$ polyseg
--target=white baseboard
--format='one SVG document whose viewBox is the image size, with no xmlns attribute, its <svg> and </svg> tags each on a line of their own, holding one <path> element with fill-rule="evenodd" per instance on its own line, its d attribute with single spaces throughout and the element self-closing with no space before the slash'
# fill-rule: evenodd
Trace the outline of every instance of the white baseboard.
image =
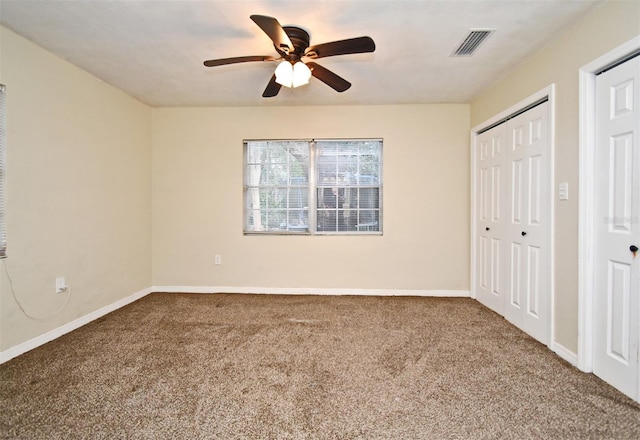
<svg viewBox="0 0 640 440">
<path fill-rule="evenodd" d="M 63 335 L 81 327 L 107 314 L 125 306 L 153 292 L 151 288 L 147 288 L 81 317 L 48 332 L 1 352 L 0 353 L 0 364 L 53 340 Z"/>
<path fill-rule="evenodd" d="M 180 293 L 230 293 L 263 294 L 298 295 L 330 295 L 379 296 L 410 296 L 433 297 L 470 297 L 470 291 L 466 290 L 413 290 L 391 289 L 350 289 L 328 288 L 277 288 L 255 287 L 235 287 L 213 286 L 153 286 L 150 291 L 157 292 Z"/>
<path fill-rule="evenodd" d="M 551 345 L 548 347 L 560 357 L 571 364 L 573 366 L 577 366 L 578 360 L 577 354 L 573 352 L 557 342 L 552 341 Z"/>
</svg>

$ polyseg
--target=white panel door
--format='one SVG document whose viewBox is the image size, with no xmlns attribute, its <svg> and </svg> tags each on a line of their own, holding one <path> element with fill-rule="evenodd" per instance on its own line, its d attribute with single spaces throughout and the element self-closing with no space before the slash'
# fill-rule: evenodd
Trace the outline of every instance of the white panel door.
<svg viewBox="0 0 640 440">
<path fill-rule="evenodd" d="M 505 203 L 506 185 L 505 174 L 506 124 L 501 124 L 478 135 L 476 142 L 476 161 L 477 165 L 476 184 L 477 225 L 478 229 L 476 247 L 476 300 L 500 314 L 504 315 L 504 289 L 505 275 L 504 266 L 505 260 L 504 249 L 505 221 Z"/>
<path fill-rule="evenodd" d="M 507 121 L 508 144 L 507 154 L 507 190 L 508 194 L 506 220 L 507 293 L 504 316 L 533 337 L 547 345 L 549 337 L 550 281 L 550 251 L 549 247 L 550 221 L 549 152 L 550 148 L 548 114 L 548 102 L 545 102 Z"/>
<path fill-rule="evenodd" d="M 505 317 L 532 336 L 544 343 L 549 343 L 549 307 L 550 295 L 549 272 L 550 195 L 549 186 L 549 103 L 545 102 L 515 117 L 507 122 L 507 131 L 509 138 L 507 187 L 509 194 L 507 213 L 507 257 L 509 269 L 508 290 L 509 294 L 505 305 Z"/>
<path fill-rule="evenodd" d="M 498 313 L 541 342 L 549 343 L 551 285 L 550 281 L 551 229 L 550 155 L 551 145 L 549 126 L 549 102 L 546 101 L 478 135 L 475 141 L 476 176 L 474 197 L 476 202 L 475 267 L 475 291 L 477 300 Z"/>
<path fill-rule="evenodd" d="M 640 331 L 638 322 L 640 318 L 640 254 L 633 250 L 640 246 L 640 56 L 597 76 L 596 82 L 596 168 L 595 183 L 596 191 L 595 252 L 594 365 L 594 373 L 632 398 L 639 399 L 638 347 Z"/>
</svg>

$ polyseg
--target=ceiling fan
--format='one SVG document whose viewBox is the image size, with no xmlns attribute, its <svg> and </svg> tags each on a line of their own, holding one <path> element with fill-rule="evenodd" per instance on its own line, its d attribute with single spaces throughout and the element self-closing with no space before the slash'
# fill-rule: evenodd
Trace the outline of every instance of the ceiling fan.
<svg viewBox="0 0 640 440">
<path fill-rule="evenodd" d="M 262 95 L 264 97 L 273 97 L 277 95 L 283 85 L 289 87 L 296 87 L 307 83 L 311 75 L 339 92 L 343 92 L 351 87 L 351 83 L 329 70 L 312 61 L 318 58 L 340 55 L 375 52 L 375 43 L 370 37 L 366 36 L 336 41 L 317 45 L 309 46 L 310 40 L 309 34 L 303 29 L 293 26 L 281 26 L 276 18 L 260 15 L 249 16 L 272 40 L 279 57 L 271 56 L 246 56 L 203 61 L 205 66 L 210 67 L 246 62 L 263 61 L 282 61 L 278 66 Z"/>
</svg>

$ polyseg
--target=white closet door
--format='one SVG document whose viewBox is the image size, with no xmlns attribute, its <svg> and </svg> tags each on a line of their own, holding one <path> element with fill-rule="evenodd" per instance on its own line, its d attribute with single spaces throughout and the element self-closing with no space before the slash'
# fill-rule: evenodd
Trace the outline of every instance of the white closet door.
<svg viewBox="0 0 640 440">
<path fill-rule="evenodd" d="M 478 229 L 476 247 L 476 300 L 500 314 L 504 315 L 504 299 L 505 277 L 504 264 L 506 260 L 504 255 L 505 243 L 505 190 L 506 186 L 505 174 L 506 124 L 501 124 L 478 135 L 476 143 L 476 150 L 477 176 L 476 187 L 477 225 Z"/>
<path fill-rule="evenodd" d="M 597 76 L 596 82 L 596 172 L 595 179 L 596 193 L 595 248 L 594 373 L 632 398 L 639 399 L 638 349 L 640 309 L 640 253 L 632 251 L 640 245 L 640 56 Z"/>
<path fill-rule="evenodd" d="M 550 161 L 549 102 L 544 102 L 476 136 L 476 176 L 474 197 L 476 202 L 475 291 L 477 300 L 506 318 L 539 341 L 549 344 L 551 286 L 550 281 L 551 222 Z"/>
<path fill-rule="evenodd" d="M 548 102 L 545 102 L 507 121 L 508 144 L 507 159 L 507 179 L 506 183 L 508 195 L 506 220 L 507 288 L 508 294 L 506 300 L 504 316 L 509 320 L 538 340 L 546 344 L 549 339 L 550 277 L 550 205 L 551 201 L 549 184 L 550 180 Z"/>
</svg>

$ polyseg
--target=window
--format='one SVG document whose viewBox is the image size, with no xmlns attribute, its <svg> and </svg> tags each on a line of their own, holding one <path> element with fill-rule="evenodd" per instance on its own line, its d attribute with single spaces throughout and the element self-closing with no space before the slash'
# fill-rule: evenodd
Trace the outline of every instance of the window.
<svg viewBox="0 0 640 440">
<path fill-rule="evenodd" d="M 5 199 L 6 177 L 6 160 L 5 162 L 6 139 L 6 87 L 0 83 L 0 258 L 5 258 L 7 245 L 6 234 L 6 218 Z"/>
<path fill-rule="evenodd" d="M 382 140 L 279 140 L 245 141 L 244 233 L 329 234 L 382 234 L 381 202 L 382 198 Z"/>
</svg>

